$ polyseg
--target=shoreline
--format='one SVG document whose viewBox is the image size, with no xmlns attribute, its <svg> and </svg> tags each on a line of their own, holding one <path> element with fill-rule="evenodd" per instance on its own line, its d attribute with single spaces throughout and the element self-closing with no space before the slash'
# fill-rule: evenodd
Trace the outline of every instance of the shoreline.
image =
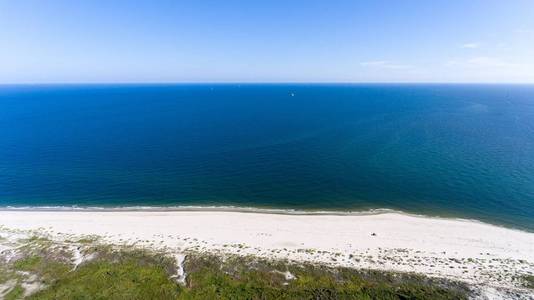
<svg viewBox="0 0 534 300">
<path fill-rule="evenodd" d="M 0 234 L 12 230 L 30 235 L 40 235 L 56 240 L 74 240 L 86 237 L 95 237 L 104 243 L 161 250 L 174 254 L 182 254 L 191 251 L 210 253 L 223 256 L 227 254 L 246 256 L 250 255 L 270 259 L 363 269 L 416 273 L 434 277 L 447 278 L 494 288 L 521 289 L 517 278 L 534 273 L 534 233 L 502 227 L 471 220 L 427 217 L 395 212 L 385 212 L 365 215 L 287 214 L 197 210 L 179 211 L 94 211 L 81 210 L 71 211 L 0 210 Z"/>
<path fill-rule="evenodd" d="M 0 206 L 0 214 L 3 212 L 20 211 L 37 212 L 221 212 L 263 214 L 283 215 L 294 216 L 368 216 L 386 214 L 390 213 L 419 218 L 468 222 L 488 225 L 521 232 L 534 233 L 534 229 L 526 226 L 514 225 L 505 223 L 491 222 L 473 217 L 465 217 L 450 215 L 444 215 L 417 213 L 388 208 L 373 208 L 357 210 L 358 209 L 342 211 L 338 209 L 329 210 L 327 209 L 308 209 L 276 208 L 245 206 L 221 205 L 189 205 L 171 206 L 135 205 L 133 206 L 32 206 Z"/>
</svg>

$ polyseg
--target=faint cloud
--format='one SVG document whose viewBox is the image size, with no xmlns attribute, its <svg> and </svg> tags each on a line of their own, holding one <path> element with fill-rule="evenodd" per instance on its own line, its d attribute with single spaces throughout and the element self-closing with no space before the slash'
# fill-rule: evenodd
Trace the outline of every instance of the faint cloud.
<svg viewBox="0 0 534 300">
<path fill-rule="evenodd" d="M 512 63 L 502 59 L 492 57 L 478 56 L 480 57 L 475 57 L 465 60 L 451 60 L 447 61 L 444 65 L 448 67 L 469 67 L 474 68 L 472 67 L 481 68 L 515 68 L 523 66 L 515 63 Z"/>
<path fill-rule="evenodd" d="M 392 63 L 388 61 L 368 61 L 366 62 L 361 62 L 360 65 L 364 67 L 370 67 L 388 69 L 410 69 L 414 67 L 410 65 Z"/>
<path fill-rule="evenodd" d="M 475 49 L 480 47 L 480 43 L 474 42 L 470 42 L 472 43 L 466 43 L 462 45 L 461 44 L 461 48 L 468 49 Z"/>
<path fill-rule="evenodd" d="M 467 64 L 473 66 L 482 67 L 503 68 L 517 67 L 521 65 L 513 63 L 508 62 L 498 58 L 484 57 L 475 57 L 468 60 L 467 59 Z"/>
</svg>

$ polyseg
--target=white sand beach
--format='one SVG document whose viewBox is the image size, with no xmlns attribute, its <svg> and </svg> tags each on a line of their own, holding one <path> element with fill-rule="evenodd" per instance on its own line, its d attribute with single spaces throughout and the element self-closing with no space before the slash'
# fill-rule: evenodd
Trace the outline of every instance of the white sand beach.
<svg viewBox="0 0 534 300">
<path fill-rule="evenodd" d="M 518 275 L 534 274 L 534 233 L 525 232 L 467 220 L 431 218 L 391 212 L 367 215 L 301 215 L 214 211 L 9 211 L 0 211 L 0 224 L 3 230 L 34 232 L 58 239 L 70 239 L 87 235 L 97 235 L 105 242 L 155 248 L 177 254 L 193 251 L 246 255 L 250 254 L 268 258 L 360 268 L 422 273 L 431 276 L 445 277 L 493 288 L 520 289 L 520 284 L 515 281 Z"/>
</svg>

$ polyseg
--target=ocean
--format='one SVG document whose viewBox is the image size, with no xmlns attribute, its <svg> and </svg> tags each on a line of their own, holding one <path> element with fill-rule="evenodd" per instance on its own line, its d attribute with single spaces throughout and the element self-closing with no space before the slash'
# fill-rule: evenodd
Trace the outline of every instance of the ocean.
<svg viewBox="0 0 534 300">
<path fill-rule="evenodd" d="M 300 211 L 364 212 L 375 209 L 389 209 L 432 216 L 467 218 L 534 231 L 534 85 L 371 84 L 163 84 L 155 85 L 0 85 L 0 208 L 23 207 L 161 207 L 212 206 L 286 209 Z"/>
</svg>

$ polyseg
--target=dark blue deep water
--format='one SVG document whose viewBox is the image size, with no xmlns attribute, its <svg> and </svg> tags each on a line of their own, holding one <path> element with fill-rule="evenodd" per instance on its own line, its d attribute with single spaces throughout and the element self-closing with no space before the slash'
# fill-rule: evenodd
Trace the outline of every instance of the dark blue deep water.
<svg viewBox="0 0 534 300">
<path fill-rule="evenodd" d="M 0 206 L 137 206 L 226 205 L 254 207 L 330 210 L 365 210 L 373 208 L 388 208 L 422 214 L 474 218 L 494 223 L 534 230 L 534 86 L 506 85 L 202 85 L 170 85 L 0 86 Z"/>
</svg>

